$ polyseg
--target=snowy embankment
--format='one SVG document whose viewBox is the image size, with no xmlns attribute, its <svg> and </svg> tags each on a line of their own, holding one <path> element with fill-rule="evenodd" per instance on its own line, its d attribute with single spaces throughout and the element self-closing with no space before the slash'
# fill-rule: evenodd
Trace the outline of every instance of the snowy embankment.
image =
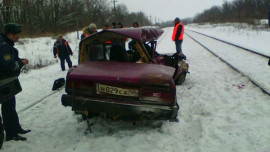
<svg viewBox="0 0 270 152">
<path fill-rule="evenodd" d="M 190 65 L 190 74 L 183 85 L 177 87 L 177 94 L 178 102 L 181 108 L 178 116 L 179 122 L 172 122 L 164 121 L 162 126 L 158 126 L 156 123 L 144 122 L 139 122 L 134 127 L 131 122 L 115 121 L 111 121 L 101 118 L 97 118 L 89 120 L 95 124 L 92 127 L 93 133 L 85 135 L 84 132 L 87 126 L 85 122 L 78 123 L 77 120 L 80 116 L 74 114 L 70 108 L 63 107 L 60 101 L 63 90 L 46 99 L 41 103 L 19 114 L 20 120 L 23 128 L 32 129 L 32 132 L 26 135 L 28 141 L 22 142 L 14 141 L 4 142 L 3 148 L 2 152 L 57 152 L 61 151 L 70 152 L 92 151 L 97 152 L 197 152 L 253 152 L 257 151 L 264 152 L 269 152 L 270 148 L 269 144 L 270 138 L 270 97 L 263 93 L 246 78 L 241 75 L 230 68 L 185 35 L 183 46 L 184 53 L 189 57 L 187 61 Z M 37 70 L 32 70 L 20 76 L 20 80 L 22 84 L 23 90 L 17 97 L 17 108 L 18 110 L 23 108 L 34 100 L 38 99 L 51 92 L 53 80 L 61 77 L 65 77 L 66 73 L 61 71 L 58 63 L 51 66 Z M 171 39 L 172 28 L 166 28 L 163 36 L 158 43 L 158 52 L 163 53 L 174 53 L 175 47 Z M 75 34 L 70 34 L 70 42 L 73 47 L 79 45 L 71 40 Z M 239 84 L 246 84 L 243 88 L 236 87 Z M 77 59 L 73 57 L 73 63 L 77 64 Z"/>
<path fill-rule="evenodd" d="M 29 61 L 29 65 L 26 66 L 26 69 L 34 69 L 38 68 L 43 67 L 57 63 L 58 63 L 58 59 L 55 59 L 53 53 L 53 47 L 55 40 L 56 42 L 56 36 L 55 38 L 47 37 L 43 37 L 41 38 L 31 38 L 33 39 L 28 38 L 20 39 L 19 43 L 16 43 L 16 48 L 18 48 L 20 58 L 27 58 Z M 79 40 L 77 38 L 77 34 L 78 33 L 74 32 L 66 35 L 62 38 L 66 39 L 70 46 L 73 51 L 77 51 L 78 49 Z M 76 57 L 77 59 L 77 56 L 73 56 Z"/>
</svg>

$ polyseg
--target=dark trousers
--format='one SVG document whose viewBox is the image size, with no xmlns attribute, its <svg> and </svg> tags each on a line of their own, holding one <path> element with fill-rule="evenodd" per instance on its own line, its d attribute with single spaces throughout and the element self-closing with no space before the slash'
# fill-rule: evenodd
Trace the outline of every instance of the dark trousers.
<svg viewBox="0 0 270 152">
<path fill-rule="evenodd" d="M 61 68 L 64 72 L 65 68 L 65 59 L 68 64 L 68 67 L 71 68 L 72 67 L 72 63 L 69 56 L 65 57 L 58 57 L 60 58 L 60 62 Z"/>
<path fill-rule="evenodd" d="M 4 128 L 2 122 L 2 118 L 0 115 L 0 149 L 1 149 L 3 144 L 4 138 Z"/>
<path fill-rule="evenodd" d="M 6 136 L 14 136 L 18 134 L 18 131 L 22 129 L 20 123 L 19 124 L 19 119 L 16 110 L 16 101 L 15 96 L 9 100 L 2 103 L 2 114 L 4 127 L 6 134 Z"/>
<path fill-rule="evenodd" d="M 182 52 L 182 44 L 183 40 L 175 40 L 176 49 L 177 53 Z"/>
</svg>

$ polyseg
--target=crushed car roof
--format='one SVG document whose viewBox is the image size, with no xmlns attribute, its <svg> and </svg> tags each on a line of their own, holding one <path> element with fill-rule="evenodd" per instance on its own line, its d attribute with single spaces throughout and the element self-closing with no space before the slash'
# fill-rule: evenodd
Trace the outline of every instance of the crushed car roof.
<svg viewBox="0 0 270 152">
<path fill-rule="evenodd" d="M 160 29 L 152 28 L 124 28 L 120 29 L 112 29 L 104 30 L 100 32 L 94 34 L 88 37 L 83 40 L 101 37 L 106 36 L 104 37 L 115 36 L 119 35 L 118 36 L 131 38 L 144 42 L 155 40 L 156 40 L 162 35 L 164 31 Z"/>
</svg>

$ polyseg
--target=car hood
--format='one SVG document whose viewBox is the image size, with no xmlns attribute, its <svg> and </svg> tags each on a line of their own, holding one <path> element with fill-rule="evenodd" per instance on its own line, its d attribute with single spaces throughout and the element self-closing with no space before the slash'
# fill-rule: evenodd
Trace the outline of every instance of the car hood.
<svg viewBox="0 0 270 152">
<path fill-rule="evenodd" d="M 127 84 L 139 85 L 162 86 L 171 86 L 175 69 L 167 66 L 154 64 L 139 63 L 119 62 L 114 62 L 98 61 L 96 62 L 89 62 L 81 64 L 70 73 L 68 77 L 71 81 L 72 80 L 93 81 L 101 83 L 112 83 Z"/>
</svg>

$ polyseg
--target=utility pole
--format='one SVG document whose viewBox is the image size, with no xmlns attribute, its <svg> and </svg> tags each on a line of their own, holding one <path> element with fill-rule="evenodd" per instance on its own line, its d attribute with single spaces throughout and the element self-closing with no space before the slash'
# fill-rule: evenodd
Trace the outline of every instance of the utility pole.
<svg viewBox="0 0 270 152">
<path fill-rule="evenodd" d="M 116 4 L 117 0 L 112 0 L 112 1 L 114 5 L 114 11 L 116 15 L 116 11 L 115 2 Z"/>
<path fill-rule="evenodd" d="M 150 14 L 150 25 L 152 25 L 152 16 Z"/>
</svg>

